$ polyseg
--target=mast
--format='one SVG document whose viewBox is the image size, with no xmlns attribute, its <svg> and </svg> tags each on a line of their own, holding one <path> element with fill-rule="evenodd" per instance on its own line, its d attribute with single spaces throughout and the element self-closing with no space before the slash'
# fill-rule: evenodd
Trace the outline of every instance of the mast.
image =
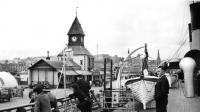
<svg viewBox="0 0 200 112">
<path fill-rule="evenodd" d="M 98 42 L 97 44 L 97 61 L 98 59 Z"/>
<path fill-rule="evenodd" d="M 145 56 L 142 63 L 142 72 L 144 69 L 148 69 L 148 57 L 147 44 L 145 42 L 145 48 L 144 53 L 145 51 Z"/>
<path fill-rule="evenodd" d="M 65 101 L 67 96 L 66 93 L 66 79 L 65 72 L 66 74 L 65 67 L 65 62 L 66 64 L 65 60 L 66 58 L 65 57 L 66 53 L 65 55 L 65 48 L 63 51 L 63 68 L 64 82 L 64 93 Z M 64 112 L 65 112 L 66 109 L 66 105 L 64 105 Z"/>
</svg>

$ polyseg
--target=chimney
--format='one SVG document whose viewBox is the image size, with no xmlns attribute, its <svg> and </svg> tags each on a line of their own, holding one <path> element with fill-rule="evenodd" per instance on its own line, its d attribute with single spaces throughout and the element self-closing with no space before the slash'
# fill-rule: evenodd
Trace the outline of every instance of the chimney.
<svg viewBox="0 0 200 112">
<path fill-rule="evenodd" d="M 190 30 L 192 38 L 191 39 L 192 43 L 191 41 L 191 50 L 194 49 L 200 50 L 200 20 L 199 22 L 200 18 L 200 12 L 199 14 L 200 6 L 200 2 L 198 2 L 190 4 L 191 20 L 191 32 Z"/>
<path fill-rule="evenodd" d="M 47 51 L 47 55 L 46 60 L 50 60 L 49 51 Z"/>
</svg>

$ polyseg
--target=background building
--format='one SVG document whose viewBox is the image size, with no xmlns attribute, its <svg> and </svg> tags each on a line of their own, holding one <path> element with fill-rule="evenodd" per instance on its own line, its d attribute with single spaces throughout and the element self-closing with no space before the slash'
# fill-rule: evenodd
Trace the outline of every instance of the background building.
<svg viewBox="0 0 200 112">
<path fill-rule="evenodd" d="M 76 81 L 76 76 L 79 75 L 84 75 L 85 79 L 88 80 L 93 80 L 92 73 L 92 71 L 94 67 L 94 58 L 91 54 L 84 46 L 84 37 L 85 35 L 82 29 L 77 17 L 75 17 L 75 19 L 70 28 L 68 34 L 68 45 L 58 54 L 57 59 L 58 60 L 51 60 L 50 56 L 48 51 L 47 54 L 46 60 L 42 59 L 38 61 L 29 68 L 29 77 L 28 84 L 31 85 L 39 83 L 45 84 L 47 83 L 51 85 L 52 85 L 52 87 L 58 86 L 59 84 L 63 85 L 63 75 L 66 75 L 66 84 L 70 84 Z M 63 73 L 63 63 L 65 63 L 65 73 Z"/>
</svg>

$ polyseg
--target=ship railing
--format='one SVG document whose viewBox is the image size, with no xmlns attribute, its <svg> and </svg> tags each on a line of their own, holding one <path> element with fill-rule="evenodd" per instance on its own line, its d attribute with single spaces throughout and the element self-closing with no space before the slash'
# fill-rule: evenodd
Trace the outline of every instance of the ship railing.
<svg viewBox="0 0 200 112">
<path fill-rule="evenodd" d="M 59 98 L 58 100 L 57 98 L 58 105 L 58 109 L 62 111 L 63 112 L 77 112 L 79 109 L 76 107 L 77 101 L 76 99 L 66 98 Z M 0 109 L 0 112 L 16 112 L 17 110 L 21 112 L 25 111 L 26 112 L 31 112 L 35 109 L 34 108 L 35 103 L 31 103 L 29 104 L 25 104 L 17 106 L 8 107 Z M 54 110 L 54 108 L 51 109 Z M 22 109 L 24 110 L 21 110 Z"/>
<path fill-rule="evenodd" d="M 102 99 L 101 101 L 102 109 L 108 111 L 118 110 L 124 112 L 129 112 L 136 111 L 138 112 L 143 110 L 143 104 L 138 101 L 137 100 L 133 95 L 130 89 L 126 89 L 112 90 L 109 89 L 102 91 L 101 99 Z M 155 102 L 154 100 L 150 102 L 147 104 L 147 108 L 150 109 L 148 110 L 155 109 Z"/>
<path fill-rule="evenodd" d="M 141 108 L 141 103 L 137 102 L 134 98 L 130 90 L 125 89 L 121 89 L 115 90 L 117 89 L 113 90 L 107 89 L 103 91 L 100 92 L 102 92 L 101 99 L 102 99 L 101 101 L 102 109 L 106 111 L 121 110 L 119 111 L 128 112 L 137 111 L 141 110 L 142 106 Z"/>
</svg>

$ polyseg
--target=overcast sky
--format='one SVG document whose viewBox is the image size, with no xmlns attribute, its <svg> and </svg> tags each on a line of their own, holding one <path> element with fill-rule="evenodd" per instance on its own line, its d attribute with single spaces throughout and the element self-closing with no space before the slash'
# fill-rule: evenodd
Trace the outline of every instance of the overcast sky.
<svg viewBox="0 0 200 112">
<path fill-rule="evenodd" d="M 171 58 L 181 44 L 188 36 L 187 25 L 190 21 L 189 4 L 189 0 L 0 0 L 0 59 L 11 59 L 15 57 L 20 57 L 20 58 L 36 56 L 46 56 L 46 52 L 50 50 L 50 55 L 57 55 L 64 47 L 64 45 L 68 43 L 68 38 L 67 33 L 75 17 L 76 8 L 78 5 L 78 18 L 85 34 L 85 46 L 93 55 L 97 55 L 97 43 L 99 46 L 99 54 L 106 54 L 122 56 L 126 56 L 129 47 L 130 51 L 142 46 L 147 42 L 150 57 L 156 58 L 158 48 L 160 51 L 161 58 Z M 183 55 L 189 48 L 188 40 L 182 50 Z"/>
</svg>

